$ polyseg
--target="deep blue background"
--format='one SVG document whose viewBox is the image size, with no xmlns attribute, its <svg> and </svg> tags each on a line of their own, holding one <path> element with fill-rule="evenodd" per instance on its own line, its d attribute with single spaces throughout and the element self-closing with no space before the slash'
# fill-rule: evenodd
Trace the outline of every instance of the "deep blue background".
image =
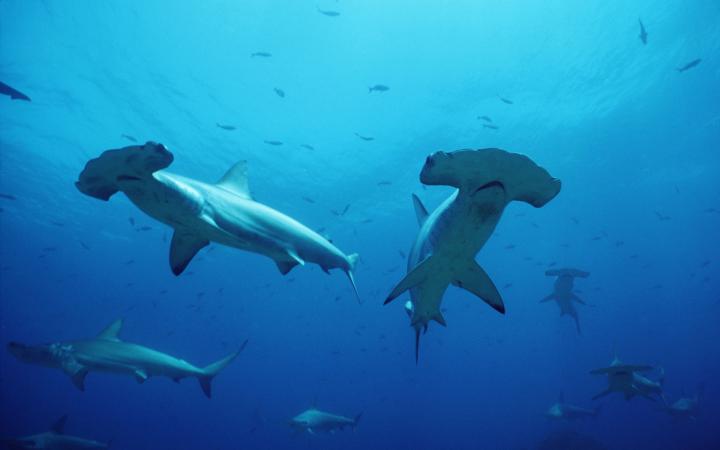
<svg viewBox="0 0 720 450">
<path fill-rule="evenodd" d="M 81 394 L 62 372 L 19 364 L 4 348 L 0 353 L 0 436 L 14 436 L 47 430 L 54 418 L 69 412 L 68 433 L 114 442 L 116 449 L 367 448 L 530 449 L 549 432 L 570 428 L 596 437 L 612 449 L 718 449 L 720 266 L 720 7 L 717 1 L 382 1 L 378 0 L 108 1 L 4 1 L 0 1 L 0 79 L 31 96 L 32 103 L 0 98 L 0 191 L 17 199 L 0 199 L 0 341 L 42 342 L 93 336 L 118 316 L 127 319 L 121 336 L 205 366 L 250 339 L 247 350 L 214 381 L 214 399 L 206 400 L 194 380 L 153 379 L 140 386 L 131 378 L 91 373 Z M 72 184 L 87 160 L 106 149 L 128 145 L 121 133 L 166 144 L 175 154 L 172 172 L 212 182 L 237 160 L 248 159 L 254 197 L 330 235 L 342 251 L 362 253 L 356 277 L 364 304 L 358 305 L 342 272 L 325 275 L 315 266 L 298 268 L 283 278 L 269 259 L 214 245 L 200 253 L 181 277 L 173 277 L 167 264 L 169 230 L 138 212 L 121 193 L 106 203 L 81 195 Z M 452 288 L 445 296 L 447 330 L 433 324 L 423 340 L 420 364 L 414 365 L 412 332 L 400 300 L 383 308 L 383 298 L 406 271 L 404 259 L 417 229 L 409 195 L 417 192 L 431 209 L 451 192 L 443 187 L 423 188 L 416 179 L 425 157 L 433 151 L 495 146 L 528 155 L 564 182 L 561 194 L 543 209 L 513 203 L 478 259 L 502 291 L 508 311 L 504 318 L 467 293 Z M 605 382 L 587 371 L 608 364 L 615 352 L 626 362 L 664 366 L 670 399 L 707 383 L 699 420 L 676 423 L 644 399 L 605 398 L 599 419 L 571 425 L 550 423 L 541 415 L 563 390 L 568 402 L 588 407 Z M 553 287 L 544 271 L 553 261 L 592 272 L 575 286 L 589 306 L 579 306 L 584 335 L 550 303 L 538 303 Z M 359 429 L 328 436 L 293 436 L 286 421 L 314 402 L 321 408 L 350 416 L 365 411 Z M 648 28 L 648 46 L 638 40 L 638 16 Z M 675 68 L 697 57 L 700 66 L 680 74 Z M 490 115 L 500 130 L 483 129 L 480 115 Z M 316 6 L 342 12 L 336 19 L 317 13 Z M 389 92 L 368 94 L 368 85 L 390 85 Z M 257 51 L 271 52 L 272 58 L 250 58 Z M 267 146 L 263 140 L 283 140 L 284 146 Z M 235 125 L 236 131 L 221 130 L 215 123 Z M 351 204 L 344 218 L 331 214 Z M 361 141 L 354 133 L 376 138 Z"/>
</svg>

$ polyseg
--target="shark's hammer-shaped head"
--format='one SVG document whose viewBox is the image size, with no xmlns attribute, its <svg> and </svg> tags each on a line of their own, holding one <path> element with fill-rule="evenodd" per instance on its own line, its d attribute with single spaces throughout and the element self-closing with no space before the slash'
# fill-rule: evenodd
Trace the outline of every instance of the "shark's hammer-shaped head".
<svg viewBox="0 0 720 450">
<path fill-rule="evenodd" d="M 47 367 L 57 367 L 61 365 L 65 354 L 67 353 L 67 347 L 60 343 L 56 343 L 35 345 L 28 345 L 13 341 L 7 344 L 8 351 L 20 361 L 29 364 L 39 365 Z"/>
</svg>

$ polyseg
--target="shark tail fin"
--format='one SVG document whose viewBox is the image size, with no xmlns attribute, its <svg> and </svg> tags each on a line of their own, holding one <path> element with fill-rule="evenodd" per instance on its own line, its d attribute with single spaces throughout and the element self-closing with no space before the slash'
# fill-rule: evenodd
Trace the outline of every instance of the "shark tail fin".
<svg viewBox="0 0 720 450">
<path fill-rule="evenodd" d="M 354 418 L 352 426 L 353 432 L 357 426 L 361 418 L 362 418 L 363 412 L 359 412 Z"/>
<path fill-rule="evenodd" d="M 211 383 L 214 377 L 235 359 L 245 347 L 248 341 L 246 339 L 239 349 L 235 352 L 227 356 L 222 359 L 211 364 L 202 369 L 202 374 L 198 376 L 198 380 L 205 396 L 211 399 Z"/>
<path fill-rule="evenodd" d="M 351 283 L 358 302 L 358 303 L 362 304 L 357 288 L 354 278 L 353 272 L 355 269 L 359 258 L 359 254 L 354 253 L 347 256 L 348 261 L 349 265 L 349 268 L 346 273 Z"/>
<path fill-rule="evenodd" d="M 149 142 L 144 145 L 137 145 L 106 151 L 96 158 L 90 160 L 80 174 L 78 180 L 75 184 L 79 191 L 89 196 L 106 201 L 113 195 L 120 190 L 119 182 L 130 182 L 145 179 L 157 171 L 167 167 L 173 162 L 173 154 L 162 145 L 153 142 Z"/>
</svg>

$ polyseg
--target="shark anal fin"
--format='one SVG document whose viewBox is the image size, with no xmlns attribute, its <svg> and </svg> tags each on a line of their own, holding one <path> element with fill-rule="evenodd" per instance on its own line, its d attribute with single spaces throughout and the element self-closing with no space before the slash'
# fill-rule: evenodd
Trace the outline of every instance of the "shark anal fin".
<svg viewBox="0 0 720 450">
<path fill-rule="evenodd" d="M 252 199 L 248 186 L 247 173 L 247 161 L 239 161 L 230 168 L 215 185 L 246 199 Z"/>
<path fill-rule="evenodd" d="M 123 324 L 123 319 L 118 319 L 115 321 L 98 334 L 96 338 L 98 339 L 115 341 L 119 341 L 118 335 L 122 328 Z"/>
<path fill-rule="evenodd" d="M 172 271 L 176 275 L 180 275 L 185 269 L 191 260 L 197 253 L 201 249 L 210 243 L 207 239 L 200 238 L 189 232 L 185 232 L 181 230 L 176 230 L 172 238 L 170 252 L 170 263 Z"/>
<path fill-rule="evenodd" d="M 147 373 L 143 370 L 139 369 L 136 369 L 134 373 L 136 379 L 139 384 L 140 384 L 144 383 L 147 379 L 148 377 Z"/>
<path fill-rule="evenodd" d="M 431 255 L 419 263 L 399 282 L 388 296 L 384 303 L 387 304 L 399 296 L 407 290 L 419 284 L 429 277 L 430 277 L 434 269 L 433 256 Z"/>
<path fill-rule="evenodd" d="M 487 274 L 474 260 L 470 260 L 465 266 L 455 271 L 454 275 L 453 284 L 474 294 L 490 305 L 494 309 L 503 314 L 505 313 L 505 307 L 502 299 L 495 285 Z"/>
<path fill-rule="evenodd" d="M 419 225 L 422 226 L 428 218 L 429 214 L 427 210 L 424 206 L 421 201 L 417 196 L 418 195 L 412 194 L 413 203 L 417 219 Z"/>
<path fill-rule="evenodd" d="M 58 419 L 51 427 L 51 431 L 57 434 L 63 434 L 66 421 L 68 416 L 64 415 Z"/>
</svg>

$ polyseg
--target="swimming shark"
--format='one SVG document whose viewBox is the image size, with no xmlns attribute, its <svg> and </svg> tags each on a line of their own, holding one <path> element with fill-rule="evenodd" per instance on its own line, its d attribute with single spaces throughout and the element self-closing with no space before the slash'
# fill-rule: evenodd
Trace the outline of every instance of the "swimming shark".
<svg viewBox="0 0 720 450">
<path fill-rule="evenodd" d="M 347 425 L 354 430 L 362 416 L 361 412 L 353 418 L 351 418 L 322 411 L 315 408 L 311 408 L 299 414 L 291 419 L 290 424 L 294 428 L 301 431 L 306 431 L 311 434 L 315 434 L 315 432 L 324 432 L 333 433 L 337 430 L 343 430 Z"/>
<path fill-rule="evenodd" d="M 658 381 L 653 381 L 643 376 L 638 372 L 645 372 L 653 370 L 653 367 L 645 365 L 626 365 L 615 356 L 609 367 L 592 370 L 590 373 L 596 375 L 607 375 L 608 381 L 608 388 L 600 393 L 594 396 L 593 401 L 614 392 L 624 393 L 626 401 L 637 395 L 644 397 L 652 401 L 656 401 L 653 395 L 661 396 L 663 391 L 664 371 L 661 367 L 660 372 L 661 376 Z"/>
<path fill-rule="evenodd" d="M 211 398 L 211 382 L 216 375 L 238 356 L 247 344 L 247 339 L 237 351 L 203 368 L 197 367 L 183 360 L 143 346 L 123 341 L 117 338 L 124 322 L 120 319 L 112 323 L 94 338 L 88 339 L 39 345 L 27 345 L 16 342 L 10 342 L 7 347 L 10 353 L 23 362 L 51 368 L 59 368 L 69 375 L 77 388 L 84 392 L 84 379 L 89 372 L 108 372 L 134 376 L 139 383 L 144 383 L 150 376 L 165 376 L 177 382 L 186 377 L 196 377 L 205 395 Z"/>
<path fill-rule="evenodd" d="M 346 255 L 320 234 L 276 210 L 253 200 L 248 187 L 246 160 L 233 165 L 217 183 L 211 184 L 162 171 L 172 163 L 174 156 L 164 145 L 152 141 L 145 144 L 106 151 L 97 158 L 89 160 L 75 185 L 82 193 L 106 201 L 117 192 L 122 191 L 141 211 L 175 229 L 170 248 L 170 266 L 175 275 L 181 274 L 198 251 L 212 242 L 261 254 L 273 259 L 284 276 L 294 267 L 309 262 L 316 263 L 328 274 L 330 269 L 339 268 L 346 273 L 357 296 L 353 273 L 358 254 Z"/>
<path fill-rule="evenodd" d="M 555 283 L 553 292 L 541 300 L 541 303 L 546 302 L 551 300 L 555 300 L 560 308 L 560 315 L 570 315 L 575 321 L 578 334 L 581 334 L 581 330 L 577 311 L 572 301 L 585 305 L 586 303 L 573 292 L 574 278 L 585 278 L 589 276 L 589 272 L 570 268 L 556 269 L 546 271 L 546 276 L 557 276 Z"/>
<path fill-rule="evenodd" d="M 698 413 L 700 398 L 704 391 L 704 385 L 700 384 L 696 393 L 693 397 L 682 396 L 677 400 L 671 404 L 667 402 L 667 399 L 663 396 L 664 407 L 662 410 L 677 419 L 688 419 L 695 420 Z"/>
<path fill-rule="evenodd" d="M 591 417 L 596 417 L 599 413 L 600 408 L 592 409 L 588 409 L 579 407 L 565 403 L 563 394 L 561 393 L 557 402 L 550 407 L 546 412 L 545 415 L 549 418 L 561 420 L 570 420 L 581 419 Z"/>
<path fill-rule="evenodd" d="M 494 148 L 477 150 L 439 151 L 428 156 L 420 174 L 420 181 L 427 185 L 448 185 L 456 188 L 455 192 L 430 214 L 416 195 L 412 197 L 420 229 L 408 258 L 407 275 L 398 283 L 385 300 L 385 305 L 409 289 L 412 308 L 405 308 L 411 315 L 411 325 L 415 331 L 415 358 L 417 363 L 419 352 L 419 339 L 421 330 L 427 331 L 429 321 L 433 320 L 446 327 L 440 307 L 445 290 L 451 284 L 473 293 L 503 315 L 505 308 L 502 298 L 491 279 L 475 260 L 475 256 L 493 233 L 507 204 L 516 199 L 540 208 L 554 198 L 560 191 L 561 183 L 526 156 Z"/>
<path fill-rule="evenodd" d="M 0 439 L 0 443 L 12 450 L 31 449 L 79 450 L 84 449 L 108 449 L 110 444 L 64 434 L 64 429 L 67 418 L 67 414 L 56 421 L 49 431 L 41 433 L 23 437 L 7 439 Z"/>
</svg>

